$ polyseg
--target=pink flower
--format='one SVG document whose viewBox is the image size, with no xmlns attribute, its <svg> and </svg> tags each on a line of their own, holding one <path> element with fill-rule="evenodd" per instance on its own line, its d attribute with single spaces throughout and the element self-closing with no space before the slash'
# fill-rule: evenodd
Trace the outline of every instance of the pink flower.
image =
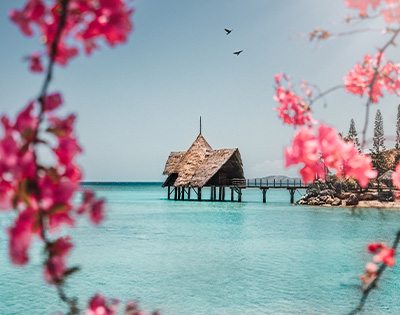
<svg viewBox="0 0 400 315">
<path fill-rule="evenodd" d="M 37 220 L 36 213 L 29 209 L 27 209 L 20 213 L 18 217 L 14 223 L 14 226 L 8 229 L 8 233 L 10 238 L 9 243 L 9 255 L 13 264 L 20 265 L 25 265 L 28 261 L 28 256 L 27 251 L 29 250 L 34 229 L 35 220 Z"/>
<path fill-rule="evenodd" d="M 85 315 L 112 315 L 116 314 L 118 305 L 118 301 L 116 300 L 112 300 L 111 303 L 107 303 L 104 297 L 99 294 L 95 294 L 89 302 L 89 308 L 86 310 Z"/>
<path fill-rule="evenodd" d="M 54 110 L 60 106 L 61 106 L 62 102 L 62 98 L 60 93 L 52 93 L 54 94 L 47 95 L 44 102 L 44 110 L 46 111 L 50 111 Z"/>
<path fill-rule="evenodd" d="M 382 248 L 380 252 L 376 255 L 374 256 L 373 260 L 376 262 L 381 262 L 389 266 L 389 267 L 393 267 L 395 265 L 395 261 L 394 257 L 395 251 L 391 248 Z"/>
<path fill-rule="evenodd" d="M 372 253 L 376 253 L 382 248 L 382 244 L 380 243 L 370 243 L 367 248 L 368 251 Z"/>
<path fill-rule="evenodd" d="M 62 279 L 66 270 L 66 266 L 65 259 L 72 249 L 73 245 L 69 236 L 64 237 L 60 237 L 54 242 L 48 246 L 47 250 L 49 254 L 49 258 L 45 264 L 44 275 L 45 281 L 51 284 L 58 283 Z"/>
<path fill-rule="evenodd" d="M 99 199 L 101 200 L 98 200 L 94 203 L 90 212 L 90 219 L 93 224 L 98 225 L 104 220 L 105 216 L 104 217 L 105 207 L 105 200 L 103 199 Z"/>
<path fill-rule="evenodd" d="M 59 143 L 57 148 L 53 149 L 53 150 L 58 158 L 59 163 L 62 165 L 67 165 L 71 164 L 76 155 L 82 152 L 82 150 L 77 141 L 73 136 L 69 136 L 71 137 L 67 137 L 59 138 Z"/>
<path fill-rule="evenodd" d="M 396 172 L 392 173 L 392 180 L 394 185 L 399 189 L 400 189 L 400 162 L 396 167 L 395 171 Z"/>
<path fill-rule="evenodd" d="M 366 10 L 369 5 L 371 5 L 372 6 L 374 10 L 380 5 L 381 0 L 345 0 L 345 5 L 350 8 L 354 9 L 358 9 L 360 11 L 360 15 L 364 16 L 365 14 L 366 16 Z"/>
<path fill-rule="evenodd" d="M 71 135 L 73 131 L 73 127 L 76 117 L 76 116 L 72 114 L 67 117 L 68 118 L 62 119 L 58 117 L 50 117 L 49 120 L 51 126 L 49 129 L 49 131 L 53 132 L 56 136 L 61 137 L 66 137 Z"/>
<path fill-rule="evenodd" d="M 273 99 L 278 102 L 278 106 L 275 110 L 279 112 L 279 118 L 281 118 L 285 124 L 291 124 L 295 127 L 310 124 L 313 122 L 308 105 L 303 98 L 297 95 L 291 90 L 290 86 L 290 82 L 288 82 L 290 88 L 286 88 L 281 85 L 281 74 L 274 77 L 277 84 L 276 90 L 275 88 L 276 93 Z"/>
<path fill-rule="evenodd" d="M 47 283 L 52 284 L 59 283 L 63 277 L 64 274 L 66 270 L 66 265 L 65 261 L 62 257 L 58 256 L 54 256 L 47 260 L 45 264 L 44 273 L 44 278 Z"/>
<path fill-rule="evenodd" d="M 44 68 L 43 67 L 40 59 L 41 55 L 38 53 L 33 53 L 30 57 L 30 70 L 33 72 L 39 73 L 43 72 Z"/>
<path fill-rule="evenodd" d="M 32 115 L 32 111 L 34 110 L 34 102 L 32 102 L 28 104 L 28 106 L 22 111 L 21 111 L 17 117 L 16 122 L 14 128 L 23 136 L 27 138 L 29 138 L 33 135 L 33 131 L 37 128 L 38 121 L 37 117 Z"/>
<path fill-rule="evenodd" d="M 377 53 L 374 59 L 371 55 L 364 56 L 364 61 L 362 64 L 358 63 L 355 65 L 353 70 L 348 71 L 348 75 L 343 78 L 346 90 L 349 92 L 363 96 L 364 92 L 371 96 L 372 102 L 377 103 L 378 101 L 378 96 L 383 97 L 382 89 L 386 89 L 388 93 L 394 93 L 399 94 L 400 84 L 399 72 L 400 70 L 400 65 L 387 61 L 385 65 L 383 62 L 384 54 Z M 373 77 L 375 76 L 373 87 L 370 89 Z M 377 67 L 378 67 L 377 76 L 374 74 Z M 377 65 L 380 60 L 380 66 Z"/>
<path fill-rule="evenodd" d="M 373 274 L 377 272 L 378 268 L 376 264 L 369 262 L 371 263 L 367 263 L 366 268 L 366 272 L 370 274 Z"/>
<path fill-rule="evenodd" d="M 93 47 L 93 38 L 104 37 L 110 46 L 114 46 L 119 43 L 125 43 L 128 35 L 132 29 L 132 25 L 130 18 L 133 11 L 132 9 L 127 9 L 125 3 L 120 0 L 99 0 L 100 4 L 99 8 L 93 10 L 96 16 L 94 20 L 89 23 L 84 31 L 80 32 L 78 38 L 84 41 L 90 40 L 87 46 L 86 52 L 90 53 Z"/>
<path fill-rule="evenodd" d="M 337 132 L 334 128 L 321 124 L 318 128 L 317 136 L 312 129 L 304 127 L 299 130 L 294 136 L 292 146 L 285 150 L 286 167 L 295 164 L 304 163 L 304 167 L 299 171 L 306 182 L 315 180 L 316 177 L 325 178 L 325 169 L 335 169 L 338 175 L 344 174 L 347 177 L 352 177 L 358 180 L 362 187 L 366 187 L 370 179 L 377 177 L 377 172 L 372 169 L 371 158 L 363 155 L 358 152 L 353 143 L 347 143 L 338 136 Z"/>
<path fill-rule="evenodd" d="M 83 199 L 81 204 L 77 211 L 79 213 L 77 214 L 82 214 L 87 213 L 91 222 L 96 225 L 98 225 L 104 220 L 105 216 L 104 217 L 105 207 L 105 201 L 104 199 L 100 199 L 96 200 L 95 197 L 94 193 L 90 190 L 84 190 L 83 193 Z"/>
<path fill-rule="evenodd" d="M 29 0 L 26 4 L 25 8 L 21 11 L 15 10 L 10 11 L 10 17 L 12 21 L 18 25 L 23 33 L 27 36 L 32 36 L 33 32 L 31 28 L 31 23 L 35 23 L 42 24 L 45 11 L 45 7 L 44 3 L 40 0 Z"/>
<path fill-rule="evenodd" d="M 343 168 L 343 172 L 347 177 L 351 177 L 356 179 L 362 187 L 367 187 L 370 179 L 377 178 L 378 172 L 372 168 L 372 161 L 371 157 L 361 154 L 355 149 L 347 159 L 345 160 Z"/>
</svg>

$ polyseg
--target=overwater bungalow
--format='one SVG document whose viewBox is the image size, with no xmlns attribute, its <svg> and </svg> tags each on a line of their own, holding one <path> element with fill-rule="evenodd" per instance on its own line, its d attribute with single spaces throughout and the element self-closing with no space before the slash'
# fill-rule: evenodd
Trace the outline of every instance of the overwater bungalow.
<svg viewBox="0 0 400 315">
<path fill-rule="evenodd" d="M 220 201 L 225 200 L 225 187 L 231 188 L 231 201 L 234 201 L 234 193 L 236 192 L 238 196 L 238 201 L 241 201 L 241 189 L 246 185 L 243 169 L 242 160 L 238 148 L 213 150 L 200 132 L 196 139 L 187 151 L 175 152 L 171 152 L 166 163 L 163 174 L 168 176 L 162 187 L 168 187 L 168 200 L 174 192 L 174 199 L 179 200 L 190 199 L 190 193 L 192 189 L 197 195 L 197 200 L 202 200 L 202 187 L 211 187 L 211 195 L 210 200 L 214 201 L 218 200 Z M 217 198 L 217 188 L 220 192 Z"/>
</svg>

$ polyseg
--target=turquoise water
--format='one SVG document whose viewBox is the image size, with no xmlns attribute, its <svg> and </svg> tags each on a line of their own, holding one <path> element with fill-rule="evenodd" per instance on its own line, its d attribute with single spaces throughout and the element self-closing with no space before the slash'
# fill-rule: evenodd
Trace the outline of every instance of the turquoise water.
<svg viewBox="0 0 400 315">
<path fill-rule="evenodd" d="M 350 209 L 294 206 L 289 203 L 289 192 L 285 190 L 268 190 L 267 204 L 263 204 L 261 190 L 245 190 L 242 203 L 220 203 L 166 200 L 167 191 L 158 185 L 137 185 L 128 186 L 94 186 L 98 195 L 107 198 L 109 207 L 108 218 L 101 227 L 94 227 L 82 218 L 72 234 L 77 246 L 69 260 L 70 265 L 78 264 L 83 268 L 69 280 L 67 291 L 79 297 L 81 304 L 97 291 L 120 300 L 137 299 L 147 310 L 160 309 L 165 315 L 227 314 L 346 314 L 356 306 L 361 295 L 358 278 L 370 256 L 365 250 L 365 245 L 370 241 L 392 240 L 400 224 L 400 211 L 368 209 L 352 213 Z M 22 268 L 11 267 L 7 257 L 7 245 L 4 229 L 10 222 L 11 214 L 1 214 L 0 219 L 0 314 L 53 314 L 66 308 L 58 301 L 55 291 L 41 280 L 42 251 L 37 241 L 34 245 L 29 266 Z M 400 314 L 399 266 L 384 273 L 378 289 L 372 292 L 362 314 Z"/>
</svg>

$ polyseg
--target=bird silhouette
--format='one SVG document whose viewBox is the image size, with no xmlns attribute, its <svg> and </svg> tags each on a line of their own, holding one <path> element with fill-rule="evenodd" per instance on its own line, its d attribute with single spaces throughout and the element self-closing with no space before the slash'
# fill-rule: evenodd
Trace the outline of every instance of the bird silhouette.
<svg viewBox="0 0 400 315">
<path fill-rule="evenodd" d="M 238 55 L 244 51 L 242 50 L 238 51 L 232 53 L 235 54 L 238 56 L 240 56 Z"/>
<path fill-rule="evenodd" d="M 230 30 L 225 28 L 225 30 L 227 34 L 225 35 L 229 35 L 232 31 L 232 29 Z"/>
</svg>

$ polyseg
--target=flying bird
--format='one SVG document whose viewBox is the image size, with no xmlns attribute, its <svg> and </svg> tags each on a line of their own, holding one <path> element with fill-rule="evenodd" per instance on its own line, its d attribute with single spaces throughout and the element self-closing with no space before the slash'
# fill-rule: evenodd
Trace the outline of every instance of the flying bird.
<svg viewBox="0 0 400 315">
<path fill-rule="evenodd" d="M 242 50 L 238 51 L 232 53 L 235 54 L 238 56 L 240 56 L 238 55 L 244 51 Z"/>
<path fill-rule="evenodd" d="M 227 34 L 225 35 L 229 35 L 232 31 L 232 29 L 230 30 L 225 28 L 225 30 Z"/>
</svg>

